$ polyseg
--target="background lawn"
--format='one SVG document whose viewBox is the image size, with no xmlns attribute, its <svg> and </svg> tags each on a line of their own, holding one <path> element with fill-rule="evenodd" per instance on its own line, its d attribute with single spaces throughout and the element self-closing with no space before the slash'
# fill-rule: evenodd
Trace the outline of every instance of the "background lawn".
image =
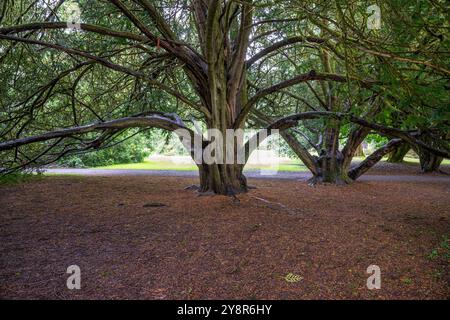
<svg viewBox="0 0 450 320">
<path fill-rule="evenodd" d="M 172 161 L 170 156 L 166 156 L 166 160 L 154 159 L 149 159 L 139 163 L 119 164 L 95 167 L 97 169 L 116 169 L 127 170 L 164 170 L 187 171 L 196 171 L 197 169 L 196 165 L 189 163 L 179 163 Z M 278 171 L 291 172 L 304 172 L 308 170 L 302 163 L 296 160 L 288 160 L 284 159 L 279 163 Z M 267 165 L 255 164 L 248 163 L 245 167 L 244 171 L 261 170 L 270 170 L 275 168 Z M 405 158 L 404 164 L 408 164 L 415 165 L 419 163 L 419 159 L 406 157 Z M 362 157 L 355 157 L 353 162 L 359 162 L 365 159 Z M 445 165 L 450 165 L 450 160 L 445 158 L 442 164 Z"/>
<path fill-rule="evenodd" d="M 97 169 L 117 169 L 142 170 L 165 170 L 188 171 L 197 171 L 197 166 L 192 164 L 178 163 L 167 161 L 146 160 L 140 163 L 120 164 L 106 166 L 94 167 Z M 293 172 L 309 171 L 303 164 L 295 163 L 293 160 L 292 163 L 281 163 L 278 168 L 278 171 L 285 171 Z M 277 168 L 266 165 L 247 164 L 244 171 L 259 170 L 272 170 Z"/>
</svg>

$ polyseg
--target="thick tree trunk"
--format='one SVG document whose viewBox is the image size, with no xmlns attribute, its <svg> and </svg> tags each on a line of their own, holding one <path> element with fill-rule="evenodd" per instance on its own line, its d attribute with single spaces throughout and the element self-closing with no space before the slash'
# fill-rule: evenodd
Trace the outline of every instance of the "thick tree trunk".
<svg viewBox="0 0 450 320">
<path fill-rule="evenodd" d="M 247 181 L 242 171 L 243 169 L 243 165 L 224 164 L 214 164 L 210 165 L 206 164 L 199 165 L 200 181 L 200 192 L 205 193 L 211 192 L 211 193 L 223 195 L 233 195 L 246 192 L 248 191 Z"/>
<path fill-rule="evenodd" d="M 343 163 L 343 156 L 341 152 L 337 150 L 337 151 L 333 153 L 327 152 L 322 153 L 318 160 L 319 165 L 318 168 L 318 173 L 314 175 L 309 181 L 310 184 L 323 183 L 328 183 L 340 185 L 351 183 L 352 180 L 347 176 L 347 172 L 344 168 Z"/>
<path fill-rule="evenodd" d="M 444 158 L 437 155 L 422 147 L 423 146 L 413 145 L 414 150 L 419 157 L 421 169 L 423 173 L 435 172 L 439 172 L 439 167 Z M 421 139 L 425 142 L 433 146 L 435 142 L 432 137 L 424 136 Z"/>
<path fill-rule="evenodd" d="M 426 150 L 421 149 L 418 151 L 420 162 L 420 164 L 422 172 L 426 173 L 431 172 L 435 172 L 439 171 L 439 169 L 440 165 L 443 160 L 443 158 L 435 155 L 431 153 Z"/>
<path fill-rule="evenodd" d="M 387 160 L 387 162 L 394 163 L 399 163 L 403 162 L 403 160 L 408 151 L 411 149 L 410 145 L 406 143 L 402 143 L 401 145 L 396 148 L 396 149 L 389 153 Z"/>
<path fill-rule="evenodd" d="M 347 170 L 344 170 L 344 156 L 340 150 L 339 152 L 339 138 L 340 126 L 338 121 L 331 119 L 325 133 L 325 136 L 321 153 L 317 161 L 318 163 L 318 171 L 309 182 L 310 184 L 323 183 L 329 183 L 341 185 L 350 183 L 351 179 L 347 175 Z"/>
</svg>

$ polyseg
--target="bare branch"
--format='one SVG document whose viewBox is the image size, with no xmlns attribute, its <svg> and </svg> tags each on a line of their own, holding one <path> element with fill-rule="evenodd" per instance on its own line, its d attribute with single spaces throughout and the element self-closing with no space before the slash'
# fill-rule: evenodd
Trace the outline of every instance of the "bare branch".
<svg viewBox="0 0 450 320">
<path fill-rule="evenodd" d="M 262 50 L 250 58 L 246 63 L 247 67 L 249 67 L 262 58 L 273 52 L 290 45 L 302 42 L 305 42 L 321 44 L 325 43 L 325 40 L 323 39 L 311 37 L 305 37 L 295 36 L 297 37 L 292 37 L 282 40 L 271 45 Z"/>
<path fill-rule="evenodd" d="M 209 118 L 209 112 L 206 108 L 202 107 L 191 101 L 179 92 L 173 89 L 169 86 L 158 81 L 152 79 L 144 73 L 138 71 L 132 70 L 121 65 L 116 64 L 112 62 L 101 57 L 96 56 L 83 51 L 78 50 L 54 44 L 52 44 L 36 40 L 17 37 L 5 35 L 0 34 L 0 39 L 4 39 L 26 43 L 34 44 L 62 51 L 71 54 L 77 55 L 97 62 L 104 66 L 116 71 L 120 72 L 142 79 L 150 84 L 155 86 L 179 99 L 188 105 L 199 111 L 203 112 Z"/>
<path fill-rule="evenodd" d="M 387 154 L 392 151 L 404 142 L 400 139 L 393 139 L 387 143 L 387 144 L 380 148 L 375 151 L 363 161 L 353 168 L 349 170 L 348 175 L 351 179 L 355 180 L 359 177 L 366 172 L 378 162 Z"/>
<path fill-rule="evenodd" d="M 38 30 L 65 29 L 69 29 L 67 22 L 41 22 L 37 23 L 33 23 L 0 28 L 0 33 L 5 35 L 10 34 L 14 34 L 26 31 Z M 81 30 L 119 38 L 123 38 L 140 42 L 148 42 L 149 40 L 147 37 L 139 35 L 134 34 L 129 32 L 119 31 L 114 30 L 101 26 L 94 25 L 90 24 L 86 24 L 82 23 L 80 26 Z"/>
<path fill-rule="evenodd" d="M 172 131 L 179 129 L 185 129 L 193 136 L 195 133 L 191 130 L 169 115 L 170 116 L 153 115 L 145 117 L 128 117 L 104 122 L 100 122 L 86 125 L 73 127 L 49 132 L 42 134 L 8 141 L 0 143 L 0 151 L 9 150 L 27 144 L 59 138 L 70 137 L 74 135 L 83 134 L 94 131 L 111 130 L 117 130 L 138 127 L 155 127 Z"/>
</svg>

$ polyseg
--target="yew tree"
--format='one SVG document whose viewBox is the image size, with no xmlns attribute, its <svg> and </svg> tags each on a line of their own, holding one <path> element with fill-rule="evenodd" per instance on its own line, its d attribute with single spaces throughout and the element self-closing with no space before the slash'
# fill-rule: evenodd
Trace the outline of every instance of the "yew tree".
<svg viewBox="0 0 450 320">
<path fill-rule="evenodd" d="M 339 1 L 171 0 L 49 1 L 35 0 L 3 0 L 0 10 L 0 74 L 2 81 L 0 85 L 0 138 L 1 166 L 6 169 L 48 163 L 67 154 L 99 148 L 131 128 L 159 128 L 170 131 L 185 130 L 194 141 L 199 135 L 204 149 L 212 142 L 191 124 L 200 120 L 205 128 L 218 130 L 225 138 L 227 129 L 241 129 L 254 125 L 283 130 L 295 127 L 300 120 L 326 121 L 321 159 L 313 159 L 327 182 L 348 178 L 341 174 L 343 161 L 339 154 L 339 128 L 352 122 L 356 136 L 350 154 L 368 132 L 375 131 L 397 139 L 419 146 L 439 156 L 449 156 L 448 143 L 430 144 L 421 139 L 416 123 L 411 122 L 411 126 L 393 127 L 388 112 L 383 119 L 373 118 L 391 100 L 398 106 L 406 100 L 395 91 L 398 79 L 409 82 L 413 74 L 417 82 L 433 82 L 439 89 L 435 91 L 442 96 L 442 84 L 450 73 L 443 62 L 418 56 L 409 57 L 409 53 L 393 53 L 399 42 L 382 33 L 371 40 L 372 33 L 364 28 L 367 17 L 364 5 L 347 1 L 348 9 Z M 247 186 L 242 163 L 203 163 L 198 163 L 201 191 L 222 194 L 233 194 L 247 191 Z M 312 105 L 314 99 L 323 102 L 321 108 L 302 110 L 292 108 L 297 100 L 306 100 Z M 383 77 L 389 65 L 395 70 L 410 68 L 412 73 L 387 79 Z M 244 148 L 246 160 L 253 150 L 248 143 L 236 141 L 233 154 Z M 427 134 L 442 133 L 442 115 L 438 127 L 433 123 L 427 124 Z M 310 95 L 302 97 L 302 88 L 310 88 Z M 276 111 L 269 115 L 265 109 L 269 104 Z M 255 115 L 261 123 L 247 121 Z M 411 112 L 398 115 L 404 121 Z M 413 92 L 406 87 L 402 92 Z"/>
<path fill-rule="evenodd" d="M 306 18 L 301 21 L 297 35 L 305 38 L 317 36 L 325 42 L 321 45 L 306 48 L 297 46 L 281 52 L 287 59 L 283 62 L 277 62 L 286 70 L 292 69 L 301 72 L 308 68 L 322 72 L 346 74 L 347 82 L 320 80 L 303 84 L 290 91 L 283 91 L 265 98 L 257 109 L 252 110 L 255 123 L 267 124 L 285 114 L 309 111 L 325 111 L 351 113 L 372 122 L 407 131 L 429 146 L 434 144 L 448 149 L 449 115 L 448 72 L 447 67 L 449 62 L 448 17 L 442 2 L 391 1 L 369 6 L 367 2 L 351 1 L 295 1 L 294 8 Z M 410 144 L 386 131 L 380 131 L 364 124 L 330 118 L 304 122 L 298 127 L 282 132 L 282 136 L 313 175 L 311 182 L 348 183 L 358 178 L 388 154 L 402 158 L 411 147 L 419 154 L 423 172 L 436 170 L 443 158 L 417 144 Z M 352 160 L 368 135 L 375 132 L 388 138 L 386 143 L 360 163 L 352 166 Z M 379 25 L 370 27 L 371 19 L 360 19 L 368 13 L 379 14 Z M 280 104 L 291 108 L 279 109 Z"/>
</svg>

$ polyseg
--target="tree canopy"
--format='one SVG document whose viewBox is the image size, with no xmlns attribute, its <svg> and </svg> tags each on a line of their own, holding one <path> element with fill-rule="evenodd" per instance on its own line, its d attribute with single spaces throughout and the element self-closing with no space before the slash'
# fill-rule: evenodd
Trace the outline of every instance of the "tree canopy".
<svg viewBox="0 0 450 320">
<path fill-rule="evenodd" d="M 358 1 L 238 0 L 78 0 L 3 0 L 0 9 L 0 165 L 6 173 L 18 168 L 47 164 L 69 154 L 103 148 L 130 135 L 155 127 L 170 131 L 185 128 L 193 137 L 200 134 L 205 146 L 211 141 L 194 127 L 194 121 L 200 121 L 203 127 L 224 132 L 228 129 L 255 128 L 282 129 L 281 135 L 314 175 L 316 181 L 346 183 L 360 176 L 382 157 L 406 142 L 424 154 L 447 158 L 450 154 L 449 135 L 449 19 L 447 2 L 436 0 L 419 1 L 403 0 L 364 2 Z M 199 164 L 202 191 L 231 194 L 248 190 L 241 164 Z M 355 150 L 369 134 L 375 132 L 389 141 L 357 167 L 350 167 Z"/>
</svg>

